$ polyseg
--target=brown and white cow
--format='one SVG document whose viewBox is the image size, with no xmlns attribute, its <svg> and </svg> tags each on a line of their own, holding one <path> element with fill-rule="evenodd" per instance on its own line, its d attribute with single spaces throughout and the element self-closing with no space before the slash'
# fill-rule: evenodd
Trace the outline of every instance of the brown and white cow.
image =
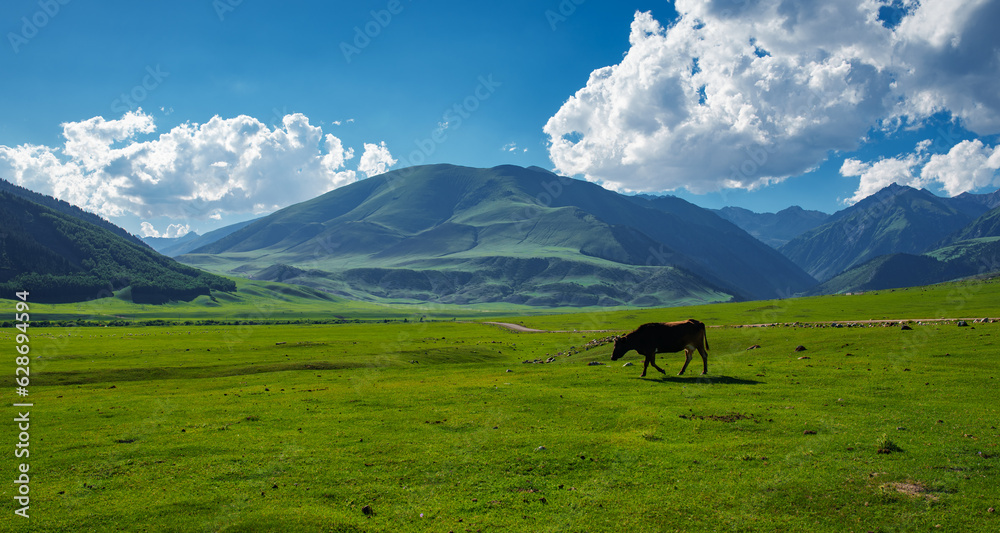
<svg viewBox="0 0 1000 533">
<path fill-rule="evenodd" d="M 691 361 L 694 351 L 698 350 L 703 361 L 703 374 L 707 373 L 708 344 L 705 326 L 702 322 L 692 319 L 686 321 L 662 323 L 649 323 L 641 325 L 634 331 L 616 339 L 611 360 L 618 360 L 630 350 L 635 350 L 646 358 L 641 376 L 645 377 L 647 368 L 650 364 L 657 370 L 665 374 L 664 370 L 655 364 L 655 353 L 671 353 L 683 350 L 687 359 L 678 375 L 682 375 Z"/>
</svg>

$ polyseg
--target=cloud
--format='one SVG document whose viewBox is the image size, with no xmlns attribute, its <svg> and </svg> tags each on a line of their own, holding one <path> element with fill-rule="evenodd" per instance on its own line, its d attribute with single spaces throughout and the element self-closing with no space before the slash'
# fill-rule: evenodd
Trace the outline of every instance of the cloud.
<svg viewBox="0 0 1000 533">
<path fill-rule="evenodd" d="M 890 158 L 883 158 L 876 162 L 869 163 L 854 159 L 846 159 L 839 170 L 842 176 L 860 176 L 860 186 L 852 198 L 846 199 L 845 203 L 854 203 L 894 183 L 919 188 L 938 186 L 948 194 L 953 196 L 983 187 L 1000 185 L 1000 146 L 989 147 L 977 139 L 962 141 L 943 154 L 930 154 L 926 151 L 931 141 L 921 141 L 912 153 Z"/>
<path fill-rule="evenodd" d="M 182 237 L 190 232 L 190 225 L 186 224 L 170 224 L 165 232 L 161 234 L 152 224 L 144 220 L 141 224 L 140 233 L 142 237 L 147 238 L 151 237 L 156 238 L 177 238 Z"/>
<path fill-rule="evenodd" d="M 921 171 L 921 183 L 939 183 L 948 194 L 953 196 L 983 187 L 1000 185 L 1000 180 L 997 171 L 1000 167 L 1000 146 L 988 147 L 977 139 L 958 143 L 948 153 L 932 155 Z"/>
<path fill-rule="evenodd" d="M 630 48 L 620 63 L 593 71 L 588 81 L 546 122 L 550 156 L 558 171 L 619 189 L 657 191 L 685 188 L 695 193 L 727 188 L 756 188 L 813 170 L 834 151 L 854 151 L 872 128 L 891 127 L 922 120 L 945 109 L 979 133 L 1000 131 L 1000 95 L 995 89 L 1000 42 L 985 16 L 994 14 L 997 2 L 934 0 L 896 2 L 899 21 L 894 25 L 879 17 L 887 1 L 829 0 L 821 3 L 802 0 L 709 1 L 677 0 L 678 19 L 666 29 L 648 13 L 637 12 L 630 31 Z M 940 75 L 944 62 L 954 77 Z"/>
<path fill-rule="evenodd" d="M 910 186 L 916 186 L 919 180 L 916 170 L 923 161 L 923 157 L 918 154 L 911 154 L 904 157 L 883 158 L 874 163 L 867 163 L 854 159 L 846 159 L 840 170 L 841 175 L 850 177 L 855 176 L 860 177 L 860 185 L 852 198 L 847 199 L 844 203 L 853 204 L 875 193 L 893 183 Z"/>
<path fill-rule="evenodd" d="M 215 116 L 203 124 L 185 123 L 146 141 L 139 138 L 156 132 L 152 117 L 139 110 L 112 121 L 101 117 L 63 124 L 64 145 L 59 148 L 29 145 L 13 147 L 0 146 L 0 177 L 37 191 L 57 197 L 109 218 L 131 213 L 147 219 L 162 216 L 178 219 L 219 219 L 225 213 L 265 213 L 310 198 L 357 180 L 357 172 L 345 167 L 354 156 L 354 149 L 344 147 L 341 140 L 312 125 L 304 114 L 285 114 L 279 126 L 270 127 L 247 115 L 226 119 Z M 395 163 L 384 143 L 366 146 L 358 170 L 367 174 Z"/>
<path fill-rule="evenodd" d="M 377 144 L 364 143 L 364 152 L 360 159 L 358 170 L 365 173 L 367 177 L 382 174 L 386 172 L 387 168 L 396 164 L 397 160 L 393 159 L 389 151 L 384 142 Z"/>
<path fill-rule="evenodd" d="M 1000 3 L 993 0 L 924 0 L 896 29 L 893 49 L 895 54 L 904 98 L 897 109 L 897 115 L 924 118 L 937 112 L 948 111 L 970 130 L 980 134 L 1000 133 L 1000 93 L 997 89 L 997 78 L 1000 71 L 1000 34 L 996 33 L 995 22 L 1000 19 Z"/>
</svg>

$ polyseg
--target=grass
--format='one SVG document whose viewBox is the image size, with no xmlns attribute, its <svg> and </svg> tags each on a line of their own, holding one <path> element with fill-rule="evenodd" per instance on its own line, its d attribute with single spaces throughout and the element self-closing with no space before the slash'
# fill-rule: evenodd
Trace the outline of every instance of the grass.
<svg viewBox="0 0 1000 533">
<path fill-rule="evenodd" d="M 588 330 L 611 329 L 634 329 L 637 325 L 647 322 L 679 320 L 695 317 L 709 325 L 764 324 L 810 322 L 960 318 L 972 319 L 988 317 L 997 318 L 1000 313 L 1000 278 L 936 284 L 929 286 L 867 292 L 862 294 L 823 296 L 691 306 L 687 307 L 621 310 L 589 310 L 582 313 L 527 317 L 511 316 L 508 321 L 539 329 L 573 329 Z"/>
<path fill-rule="evenodd" d="M 996 345 L 1000 324 L 915 323 L 908 332 L 895 327 L 818 327 L 813 322 L 944 308 L 950 294 L 965 294 L 965 305 L 945 315 L 997 315 L 992 284 L 980 284 L 857 296 L 683 309 L 684 316 L 714 317 L 714 325 L 773 311 L 776 319 L 801 315 L 802 326 L 710 328 L 709 374 L 677 376 L 683 356 L 663 353 L 659 362 L 669 373 L 638 378 L 642 367 L 610 362 L 611 345 L 598 343 L 610 333 L 513 333 L 497 326 L 465 322 L 431 322 L 300 325 L 31 328 L 31 520 L 15 516 L 0 522 L 2 531 L 623 531 L 849 531 L 992 530 L 999 526 L 993 509 L 1000 503 L 997 388 L 1000 372 Z M 625 331 L 657 311 L 598 313 L 589 322 Z M 586 325 L 586 315 L 518 319 L 532 325 Z M 8 452 L 0 457 L 0 470 L 13 479 L 17 460 Z M 16 329 L 2 329 L 0 341 L 13 346 Z M 11 503 L 16 486 L 6 483 L 0 497 Z M 887 442 L 904 451 L 877 453 Z M 555 356 L 550 364 L 520 363 Z M 634 351 L 624 360 L 640 362 Z"/>
<path fill-rule="evenodd" d="M 213 298 L 201 297 L 191 302 L 172 302 L 166 305 L 145 305 L 109 298 L 73 304 L 32 304 L 32 320 L 62 322 L 85 321 L 97 322 L 166 320 L 186 322 L 209 321 L 238 321 L 273 322 L 352 320 L 467 320 L 496 319 L 520 323 L 537 329 L 565 330 L 631 329 L 644 322 L 663 321 L 696 317 L 710 325 L 741 324 L 761 324 L 804 321 L 871 320 L 929 318 L 963 318 L 996 317 L 1000 298 L 1000 278 L 938 284 L 933 286 L 877 291 L 856 295 L 824 296 L 663 308 L 551 308 L 509 304 L 445 305 L 384 304 L 346 300 L 294 285 L 237 279 L 238 293 L 213 293 Z M 14 306 L 14 302 L 0 299 L 0 305 Z"/>
</svg>

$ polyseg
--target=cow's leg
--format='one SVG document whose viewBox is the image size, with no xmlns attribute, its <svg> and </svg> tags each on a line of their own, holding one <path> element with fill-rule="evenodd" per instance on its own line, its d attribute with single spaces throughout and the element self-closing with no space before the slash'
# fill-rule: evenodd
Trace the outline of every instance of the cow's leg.
<svg viewBox="0 0 1000 533">
<path fill-rule="evenodd" d="M 690 347 L 684 347 L 685 358 L 685 362 L 681 370 L 678 375 L 683 375 L 692 359 L 693 355 L 693 349 Z"/>
<path fill-rule="evenodd" d="M 655 352 L 653 352 L 647 359 L 654 368 L 660 372 L 660 373 L 665 374 L 665 371 L 657 365 L 656 366 L 655 359 Z"/>
<path fill-rule="evenodd" d="M 703 361 L 703 370 L 702 375 L 707 374 L 707 362 L 708 354 L 703 346 L 699 346 L 698 349 L 699 352 Z"/>
<path fill-rule="evenodd" d="M 650 360 L 649 356 L 645 356 L 643 371 L 640 377 L 645 377 L 646 375 Z"/>
</svg>

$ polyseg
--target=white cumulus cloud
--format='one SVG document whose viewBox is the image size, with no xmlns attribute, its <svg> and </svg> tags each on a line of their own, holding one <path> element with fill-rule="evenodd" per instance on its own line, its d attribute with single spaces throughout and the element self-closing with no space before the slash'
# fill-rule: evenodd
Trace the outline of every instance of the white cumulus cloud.
<svg viewBox="0 0 1000 533">
<path fill-rule="evenodd" d="M 932 114 L 947 111 L 978 134 L 1000 132 L 1000 93 L 995 89 L 1000 67 L 1000 40 L 990 24 L 1000 2 L 980 0 L 935 0 L 888 2 L 876 0 L 774 0 L 730 1 L 677 0 L 678 19 L 665 28 L 648 13 L 636 13 L 630 32 L 630 48 L 620 63 L 593 71 L 586 85 L 569 98 L 543 128 L 550 140 L 549 153 L 558 171 L 621 189 L 655 191 L 682 188 L 700 193 L 730 187 L 751 189 L 813 170 L 833 152 L 858 149 L 871 128 L 891 128 L 924 120 Z M 899 10 L 901 20 L 892 24 L 880 19 L 880 9 Z"/>
<path fill-rule="evenodd" d="M 917 145 L 914 152 L 889 158 L 883 158 L 873 163 L 863 162 L 856 159 L 846 159 L 840 169 L 841 175 L 861 177 L 859 187 L 854 196 L 845 202 L 854 203 L 894 183 L 918 188 L 939 187 L 952 196 L 984 187 L 1000 185 L 1000 146 L 990 147 L 977 139 L 959 142 L 944 154 L 929 154 L 926 150 L 930 142 L 924 141 Z"/>
<path fill-rule="evenodd" d="M 1000 167 L 1000 146 L 990 147 L 983 144 L 979 139 L 958 143 L 948 153 L 932 155 L 921 171 L 921 184 L 939 183 L 944 190 L 952 196 L 983 187 L 1000 185 L 1000 177 L 997 172 Z"/>
<path fill-rule="evenodd" d="M 225 119 L 215 116 L 203 124 L 185 123 L 150 139 L 140 138 L 155 133 L 153 118 L 139 110 L 112 121 L 100 117 L 63 124 L 64 145 L 58 148 L 30 145 L 12 147 L 0 146 L 0 178 L 64 200 L 110 218 L 130 213 L 147 219 L 162 216 L 184 219 L 220 218 L 225 213 L 263 213 L 302 201 L 357 180 L 357 172 L 345 167 L 354 156 L 354 149 L 344 147 L 341 140 L 312 125 L 302 113 L 285 115 L 280 126 L 270 127 L 246 115 Z M 358 170 L 366 174 L 396 164 L 384 143 L 377 145 L 367 145 Z M 163 235 L 177 236 L 182 229 L 171 226 Z"/>
<path fill-rule="evenodd" d="M 384 142 L 377 144 L 364 143 L 364 150 L 357 169 L 368 177 L 385 173 L 388 168 L 396 164 L 397 160 L 392 157 Z"/>
<path fill-rule="evenodd" d="M 190 232 L 190 224 L 169 224 L 166 231 L 162 233 L 156 230 L 153 224 L 147 221 L 142 221 L 141 226 L 140 233 L 142 237 L 165 238 L 177 238 L 182 237 Z"/>
</svg>

